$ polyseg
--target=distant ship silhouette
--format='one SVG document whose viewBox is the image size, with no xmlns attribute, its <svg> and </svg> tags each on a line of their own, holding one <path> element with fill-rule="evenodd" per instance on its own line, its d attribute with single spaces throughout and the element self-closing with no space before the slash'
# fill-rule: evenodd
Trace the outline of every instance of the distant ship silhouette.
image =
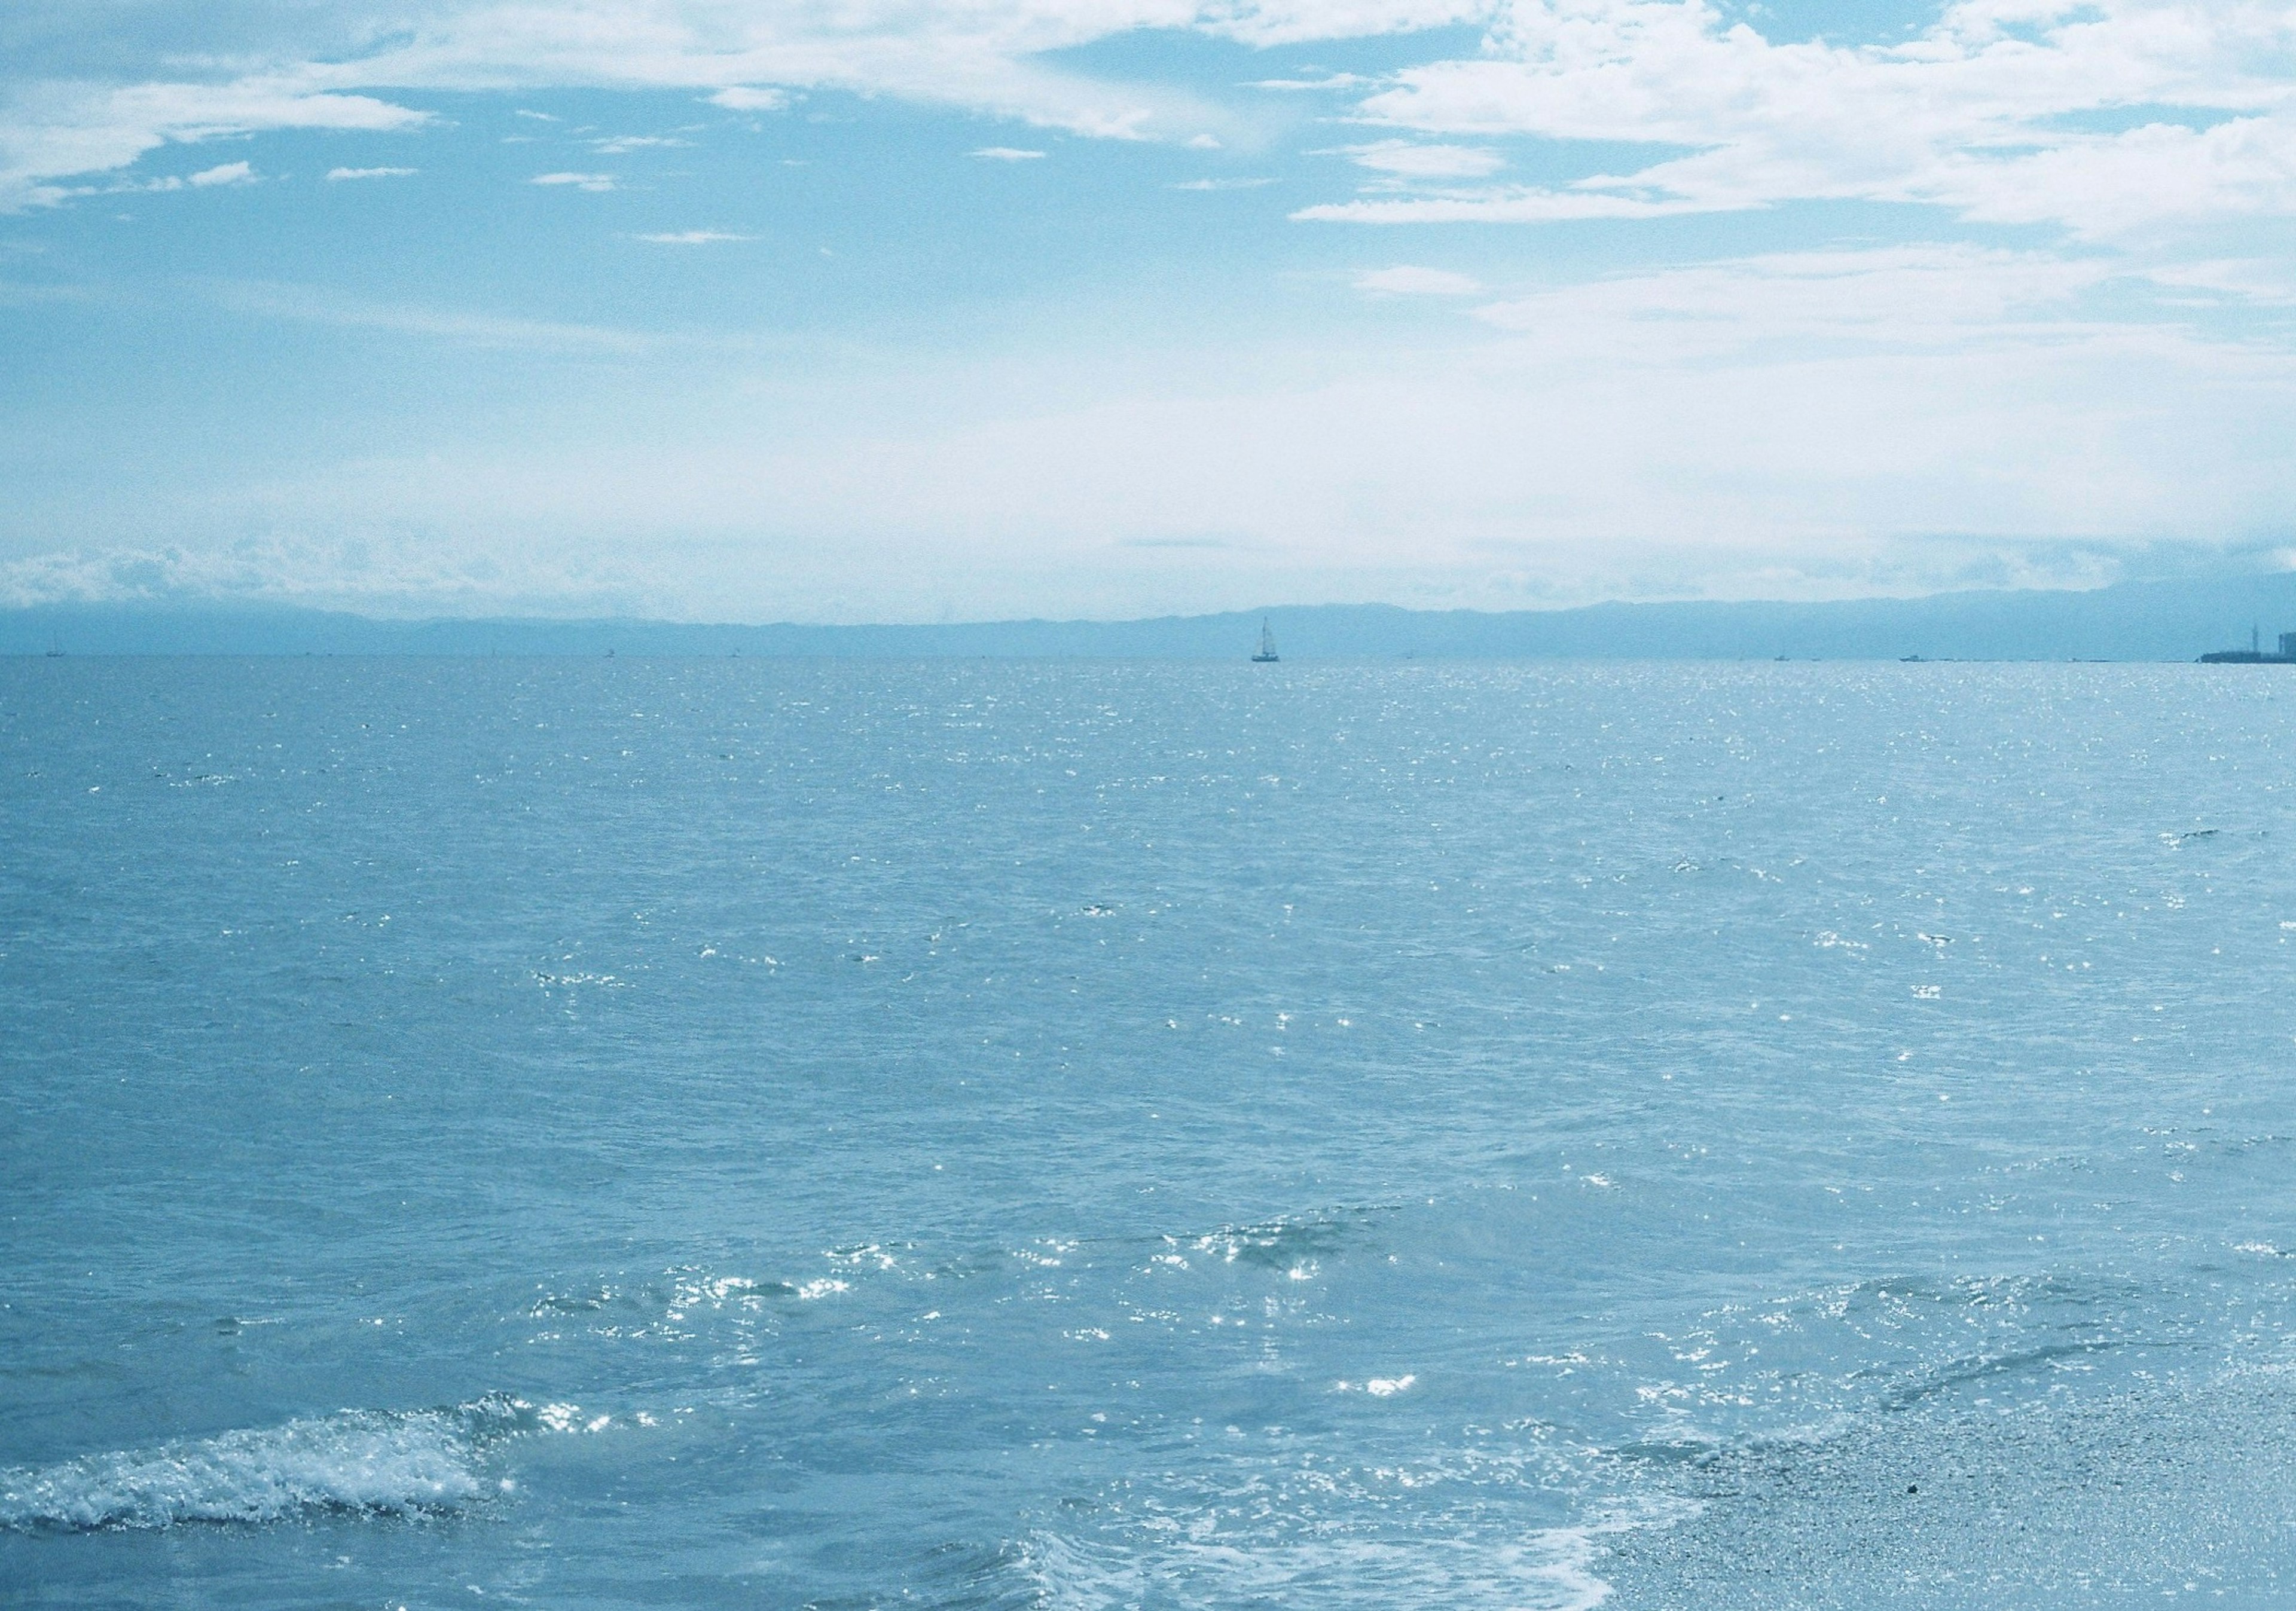
<svg viewBox="0 0 2296 1611">
<path fill-rule="evenodd" d="M 1267 622 L 1264 617 L 1259 641 L 1259 650 L 1250 657 L 1253 663 L 1276 663 L 1279 659 Z"/>
</svg>

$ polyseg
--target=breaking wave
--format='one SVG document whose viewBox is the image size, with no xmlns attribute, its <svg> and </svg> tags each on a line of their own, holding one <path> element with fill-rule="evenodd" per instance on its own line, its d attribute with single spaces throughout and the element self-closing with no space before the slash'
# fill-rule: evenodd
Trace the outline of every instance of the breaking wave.
<svg viewBox="0 0 2296 1611">
<path fill-rule="evenodd" d="M 259 1524 L 325 1511 L 387 1515 L 455 1510 L 484 1492 L 480 1465 L 485 1447 L 501 1437 L 541 1425 L 532 1406 L 496 1394 L 452 1409 L 398 1412 L 352 1411 L 132 1450 L 83 1456 L 45 1467 L 0 1468 L 0 1529 L 70 1532 L 166 1527 L 189 1522 Z"/>
</svg>

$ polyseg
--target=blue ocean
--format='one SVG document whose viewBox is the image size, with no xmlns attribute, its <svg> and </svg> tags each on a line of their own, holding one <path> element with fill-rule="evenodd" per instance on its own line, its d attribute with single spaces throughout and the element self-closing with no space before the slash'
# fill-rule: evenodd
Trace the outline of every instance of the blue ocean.
<svg viewBox="0 0 2296 1611">
<path fill-rule="evenodd" d="M 35 1607 L 904 1607 L 1535 1611 L 1591 1607 L 2281 1606 L 2296 1579 L 2296 688 L 2275 668 L 2127 666 L 31 658 L 0 663 L 0 1596 Z"/>
</svg>

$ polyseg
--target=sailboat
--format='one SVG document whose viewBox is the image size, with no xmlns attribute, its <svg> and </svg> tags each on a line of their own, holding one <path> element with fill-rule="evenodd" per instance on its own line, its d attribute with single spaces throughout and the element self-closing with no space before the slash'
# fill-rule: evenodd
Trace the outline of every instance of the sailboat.
<svg viewBox="0 0 2296 1611">
<path fill-rule="evenodd" d="M 1279 659 L 1267 622 L 1264 617 L 1258 651 L 1251 656 L 1253 663 L 1276 663 Z"/>
</svg>

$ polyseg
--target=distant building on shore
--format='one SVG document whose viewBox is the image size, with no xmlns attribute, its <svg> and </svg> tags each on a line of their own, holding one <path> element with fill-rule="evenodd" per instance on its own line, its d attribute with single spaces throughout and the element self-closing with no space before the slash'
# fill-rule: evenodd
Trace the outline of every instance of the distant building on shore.
<svg viewBox="0 0 2296 1611">
<path fill-rule="evenodd" d="M 2200 662 L 2205 664 L 2296 664 L 2296 632 L 2284 632 L 2279 634 L 2277 653 L 2261 650 L 2256 633 L 2252 630 L 2251 646 L 2245 650 L 2231 650 L 2210 652 L 2200 657 Z"/>
</svg>

